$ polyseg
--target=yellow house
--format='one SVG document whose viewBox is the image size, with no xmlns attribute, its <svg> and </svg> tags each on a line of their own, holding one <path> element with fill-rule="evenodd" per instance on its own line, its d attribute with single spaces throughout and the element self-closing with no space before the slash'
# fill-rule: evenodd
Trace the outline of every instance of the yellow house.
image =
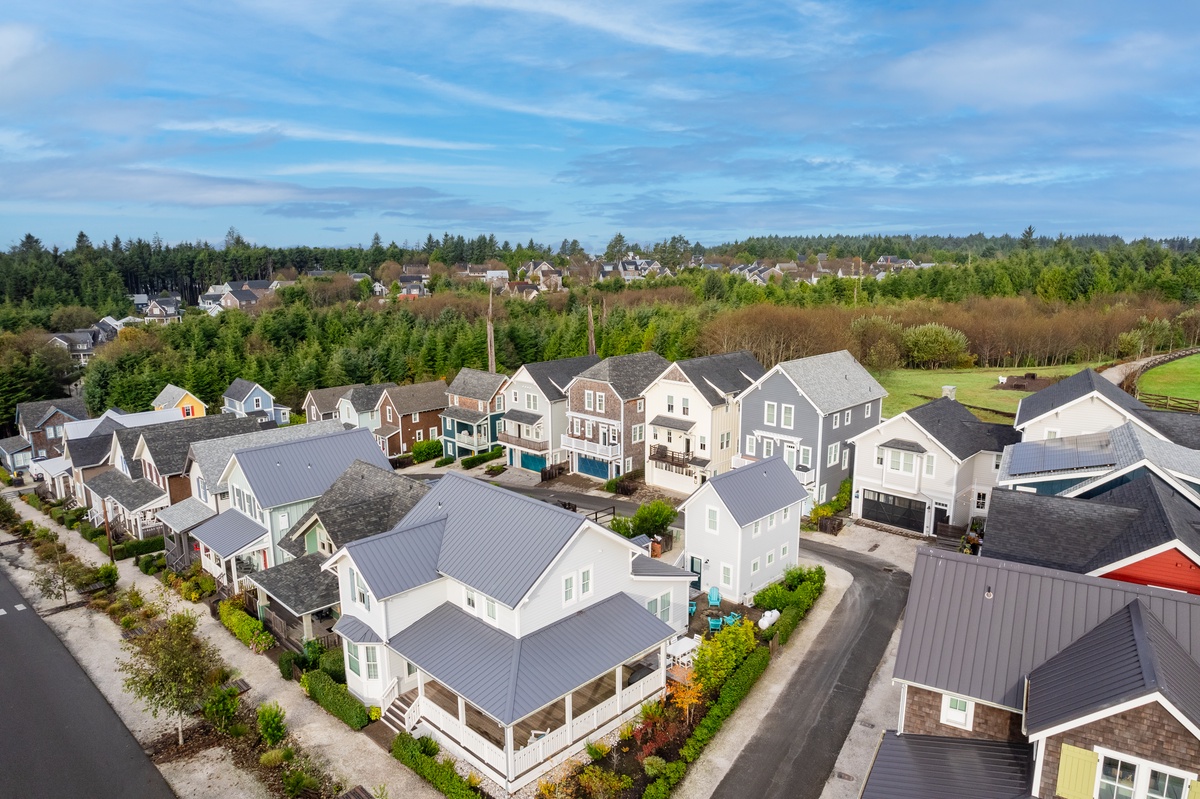
<svg viewBox="0 0 1200 799">
<path fill-rule="evenodd" d="M 162 410 L 172 408 L 180 408 L 184 418 L 202 417 L 206 415 L 206 405 L 190 392 L 174 385 L 168 384 L 153 401 L 153 410 Z"/>
</svg>

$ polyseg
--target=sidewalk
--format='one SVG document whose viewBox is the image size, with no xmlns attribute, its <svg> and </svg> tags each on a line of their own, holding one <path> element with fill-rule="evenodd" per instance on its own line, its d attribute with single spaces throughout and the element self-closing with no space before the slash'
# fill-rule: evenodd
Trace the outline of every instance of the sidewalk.
<svg viewBox="0 0 1200 799">
<path fill-rule="evenodd" d="M 250 689 L 242 701 L 253 706 L 265 701 L 276 701 L 286 710 L 288 729 L 314 759 L 324 762 L 329 771 L 349 789 L 358 784 L 370 790 L 385 784 L 391 796 L 437 799 L 440 793 L 373 743 L 365 734 L 355 732 L 304 695 L 298 683 L 283 680 L 276 665 L 266 656 L 254 654 L 226 630 L 201 604 L 192 605 L 169 591 L 177 607 L 193 610 L 199 617 L 198 632 L 214 643 L 229 666 L 250 683 Z M 58 621 L 67 629 L 78 626 L 89 631 L 89 638 L 103 644 L 81 652 L 68 643 L 70 649 L 140 741 L 146 742 L 161 734 L 162 719 L 156 723 L 123 692 L 109 641 L 119 654 L 120 631 L 111 621 L 85 608 L 49 617 L 55 630 L 62 636 Z M 99 550 L 75 531 L 66 529 L 18 499 L 12 504 L 23 517 L 55 530 L 71 552 L 97 565 L 104 560 Z M 137 586 L 147 598 L 156 597 L 163 587 L 156 578 L 143 574 L 130 560 L 118 561 L 121 587 Z"/>
</svg>

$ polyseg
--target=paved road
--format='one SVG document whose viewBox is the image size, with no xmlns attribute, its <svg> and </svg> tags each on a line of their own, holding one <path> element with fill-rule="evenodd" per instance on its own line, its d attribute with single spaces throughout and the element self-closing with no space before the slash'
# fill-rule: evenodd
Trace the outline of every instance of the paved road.
<svg viewBox="0 0 1200 799">
<path fill-rule="evenodd" d="M 95 799 L 167 799 L 175 795 L 117 715 L 53 631 L 43 622 L 4 574 L 0 573 L 0 668 L 0 797 L 87 797 Z"/>
<path fill-rule="evenodd" d="M 779 798 L 796 799 L 818 799 L 862 702 L 872 676 L 881 661 L 907 599 L 909 575 L 873 557 L 801 539 L 800 551 L 826 560 L 850 572 L 855 579 L 791 681 L 713 793 L 713 799 Z"/>
</svg>

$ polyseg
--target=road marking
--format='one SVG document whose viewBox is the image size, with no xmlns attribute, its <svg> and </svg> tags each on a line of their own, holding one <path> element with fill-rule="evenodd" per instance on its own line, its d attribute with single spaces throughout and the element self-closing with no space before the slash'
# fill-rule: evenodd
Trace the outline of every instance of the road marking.
<svg viewBox="0 0 1200 799">
<path fill-rule="evenodd" d="M 27 607 L 23 604 L 17 604 L 14 606 L 17 611 L 23 611 Z"/>
<path fill-rule="evenodd" d="M 5 609 L 0 608 L 0 616 L 5 615 L 7 615 L 7 611 L 3 610 Z"/>
</svg>

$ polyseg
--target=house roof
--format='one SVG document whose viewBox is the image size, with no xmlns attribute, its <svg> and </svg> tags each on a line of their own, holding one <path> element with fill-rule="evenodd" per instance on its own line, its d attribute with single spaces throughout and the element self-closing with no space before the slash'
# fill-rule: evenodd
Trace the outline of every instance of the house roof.
<svg viewBox="0 0 1200 799">
<path fill-rule="evenodd" d="M 127 432 L 138 434 L 144 448 L 150 455 L 158 472 L 165 475 L 176 475 L 184 472 L 190 447 L 196 442 L 253 432 L 259 429 L 258 420 L 247 417 L 238 417 L 231 414 L 216 414 L 208 416 L 190 418 L 138 428 L 128 431 L 119 431 L 118 435 Z M 122 447 L 128 457 L 134 453 L 124 449 L 124 442 Z"/>
<path fill-rule="evenodd" d="M 966 796 L 975 799 L 1024 799 L 1031 796 L 1032 782 L 1033 745 L 1010 742 L 907 734 L 901 735 L 890 729 L 883 735 L 870 772 L 859 799 L 961 799 Z"/>
<path fill-rule="evenodd" d="M 522 367 L 550 403 L 565 399 L 565 389 L 574 377 L 599 363 L 600 359 L 594 355 L 581 356 L 526 364 Z"/>
<path fill-rule="evenodd" d="M 918 550 L 893 679 L 994 704 L 1020 712 L 1023 708 L 1024 677 L 1134 599 L 1140 598 L 1193 659 L 1200 657 L 1200 596 L 982 557 L 923 548 Z"/>
<path fill-rule="evenodd" d="M 377 405 L 384 392 L 392 388 L 398 388 L 395 383 L 388 382 L 379 384 L 353 386 L 339 399 L 348 401 L 355 413 L 363 413 L 373 410 Z"/>
<path fill-rule="evenodd" d="M 318 553 L 312 553 L 264 570 L 250 573 L 246 577 L 267 592 L 273 601 L 281 602 L 293 615 L 299 616 L 331 607 L 339 603 L 339 588 L 337 576 L 321 568 L 326 557 Z"/>
<path fill-rule="evenodd" d="M 109 498 L 128 511 L 136 511 L 163 500 L 167 499 L 167 494 L 155 484 L 145 479 L 133 479 L 116 469 L 109 469 L 89 479 L 85 483 L 89 489 L 104 498 Z"/>
<path fill-rule="evenodd" d="M 904 439 L 894 438 L 883 442 L 880 446 L 886 449 L 893 449 L 923 454 L 927 452 L 925 447 L 916 442 Z"/>
<path fill-rule="evenodd" d="M 415 526 L 401 524 L 397 528 L 381 534 L 347 543 L 344 547 L 354 561 L 372 593 L 380 599 L 396 595 L 439 579 L 438 562 L 441 552 L 446 525 L 444 519 L 436 519 Z"/>
<path fill-rule="evenodd" d="M 795 474 L 780 454 L 718 475 L 710 479 L 708 483 L 720 498 L 739 526 L 744 526 L 784 507 L 802 502 L 808 495 Z"/>
<path fill-rule="evenodd" d="M 235 378 L 222 395 L 225 398 L 240 402 L 245 400 L 256 386 L 261 388 L 258 383 L 240 378 Z"/>
<path fill-rule="evenodd" d="M 322 436 L 240 450 L 234 455 L 258 503 L 266 509 L 321 496 L 357 459 L 384 469 L 391 468 L 370 431 L 363 427 Z"/>
<path fill-rule="evenodd" d="M 57 410 L 74 419 L 85 419 L 89 417 L 84 399 L 80 397 L 68 397 L 59 399 L 24 402 L 16 404 L 16 417 L 19 422 L 23 420 L 27 429 L 33 430 L 41 427 L 44 422 Z"/>
<path fill-rule="evenodd" d="M 342 615 L 333 626 L 332 631 L 355 643 L 368 644 L 383 643 L 381 639 L 370 626 L 352 616 Z"/>
<path fill-rule="evenodd" d="M 1089 471 L 1097 469 L 1109 470 L 1117 466 L 1119 461 L 1113 440 L 1113 430 L 1076 436 L 1020 442 L 1006 448 L 1003 454 L 999 479 L 1003 481 L 1032 476 Z"/>
<path fill-rule="evenodd" d="M 467 367 L 463 367 L 451 383 L 447 390 L 449 394 L 485 401 L 491 400 L 507 378 L 502 374 L 487 372 Z"/>
<path fill-rule="evenodd" d="M 170 407 L 174 406 L 190 393 L 185 389 L 168 383 L 160 392 L 151 403 L 155 407 L 165 406 Z M 208 407 L 197 399 L 198 400 L 203 407 Z"/>
<path fill-rule="evenodd" d="M 1108 432 L 1113 461 L 1112 470 L 1121 470 L 1143 461 L 1147 461 L 1166 471 L 1184 476 L 1194 483 L 1200 482 L 1200 452 L 1159 438 L 1132 423 L 1128 422 Z M 1106 474 L 1091 478 L 1069 489 L 1074 496 L 1092 490 L 1108 481 L 1110 477 Z M 1066 438 L 1059 441 L 1072 441 Z"/>
<path fill-rule="evenodd" d="M 476 424 L 488 418 L 487 413 L 464 407 L 451 405 L 442 410 L 441 414 L 443 418 L 448 418 L 454 420 L 462 421 L 469 424 Z"/>
<path fill-rule="evenodd" d="M 905 412 L 911 419 L 960 460 L 964 460 L 980 452 L 1001 453 L 1007 445 L 1018 443 L 1021 438 L 1021 433 L 1009 425 L 982 422 L 965 407 L 953 399 L 942 397 Z"/>
<path fill-rule="evenodd" d="M 25 439 L 19 436 L 11 436 L 0 440 L 0 451 L 11 455 L 25 450 L 31 447 L 30 443 Z"/>
<path fill-rule="evenodd" d="M 695 419 L 686 419 L 673 417 L 665 415 L 656 415 L 649 423 L 651 427 L 667 428 L 686 432 L 692 429 L 696 423 Z"/>
<path fill-rule="evenodd" d="M 192 442 L 187 458 L 196 464 L 207 483 L 209 490 L 219 494 L 228 491 L 227 484 L 218 482 L 233 453 L 238 450 L 317 437 L 342 431 L 346 427 L 339 421 L 330 419 L 301 425 L 292 425 L 219 438 Z"/>
<path fill-rule="evenodd" d="M 518 639 L 449 603 L 441 605 L 390 639 L 389 647 L 502 724 L 512 724 L 675 634 L 672 628 L 625 594 L 619 593 Z"/>
<path fill-rule="evenodd" d="M 578 378 L 594 380 L 609 383 L 621 399 L 628 400 L 642 395 L 651 382 L 661 374 L 670 363 L 654 351 L 608 357 L 578 374 Z"/>
<path fill-rule="evenodd" d="M 507 411 L 502 417 L 505 420 L 527 425 L 534 425 L 542 421 L 542 417 L 540 414 L 513 408 Z"/>
<path fill-rule="evenodd" d="M 234 509 L 227 509 L 192 529 L 190 535 L 217 552 L 221 558 L 227 558 L 237 553 L 267 534 L 267 529 L 242 513 Z"/>
<path fill-rule="evenodd" d="M 1149 409 L 1138 409 L 1133 411 L 1134 415 L 1166 437 L 1169 441 L 1191 449 L 1200 449 L 1200 414 L 1196 414 Z"/>
<path fill-rule="evenodd" d="M 386 393 L 397 413 L 402 415 L 427 411 L 444 409 L 447 404 L 447 386 L 444 380 L 437 380 L 428 382 L 399 386 L 393 385 L 386 389 Z"/>
<path fill-rule="evenodd" d="M 823 415 L 887 396 L 887 392 L 847 350 L 833 352 L 780 363 L 777 367 L 792 380 Z"/>
<path fill-rule="evenodd" d="M 1014 427 L 1019 428 L 1036 419 L 1094 392 L 1127 411 L 1146 409 L 1145 405 L 1090 368 L 1087 368 L 1020 400 Z"/>
<path fill-rule="evenodd" d="M 208 505 L 193 497 L 188 497 L 180 502 L 158 511 L 156 515 L 159 520 L 170 529 L 177 532 L 185 531 L 217 515 Z"/>
<path fill-rule="evenodd" d="M 1158 618 L 1138 598 L 1133 600 L 1030 672 L 1025 721 L 1027 732 L 1031 736 L 1134 699 L 1159 693 L 1195 725 L 1200 726 L 1200 665 L 1186 652 Z"/>
<path fill-rule="evenodd" d="M 239 304 L 253 304 L 257 302 L 259 297 L 255 292 L 247 289 L 231 289 L 227 294 L 237 300 Z"/>
<path fill-rule="evenodd" d="M 716 407 L 724 404 L 726 395 L 737 396 L 765 374 L 765 369 L 750 352 L 742 350 L 733 352 L 710 355 L 676 362 L 676 366 L 682 371 L 710 405 Z"/>
<path fill-rule="evenodd" d="M 315 404 L 318 411 L 322 415 L 335 412 L 340 399 L 350 390 L 365 385 L 360 383 L 355 384 L 310 390 L 306 397 L 303 406 L 307 409 L 310 400 Z"/>
<path fill-rule="evenodd" d="M 636 577 L 677 578 L 681 578 L 690 580 L 696 578 L 694 573 L 644 555 L 639 554 L 633 558 L 631 566 L 631 574 Z"/>
<path fill-rule="evenodd" d="M 111 433 L 114 429 L 142 427 L 184 418 L 180 409 L 171 408 L 126 414 L 119 409 L 111 408 L 98 417 L 70 422 L 64 425 L 64 438 L 71 440 L 83 438 L 101 432 Z M 102 430 L 100 426 L 108 424 L 106 430 Z"/>
</svg>

